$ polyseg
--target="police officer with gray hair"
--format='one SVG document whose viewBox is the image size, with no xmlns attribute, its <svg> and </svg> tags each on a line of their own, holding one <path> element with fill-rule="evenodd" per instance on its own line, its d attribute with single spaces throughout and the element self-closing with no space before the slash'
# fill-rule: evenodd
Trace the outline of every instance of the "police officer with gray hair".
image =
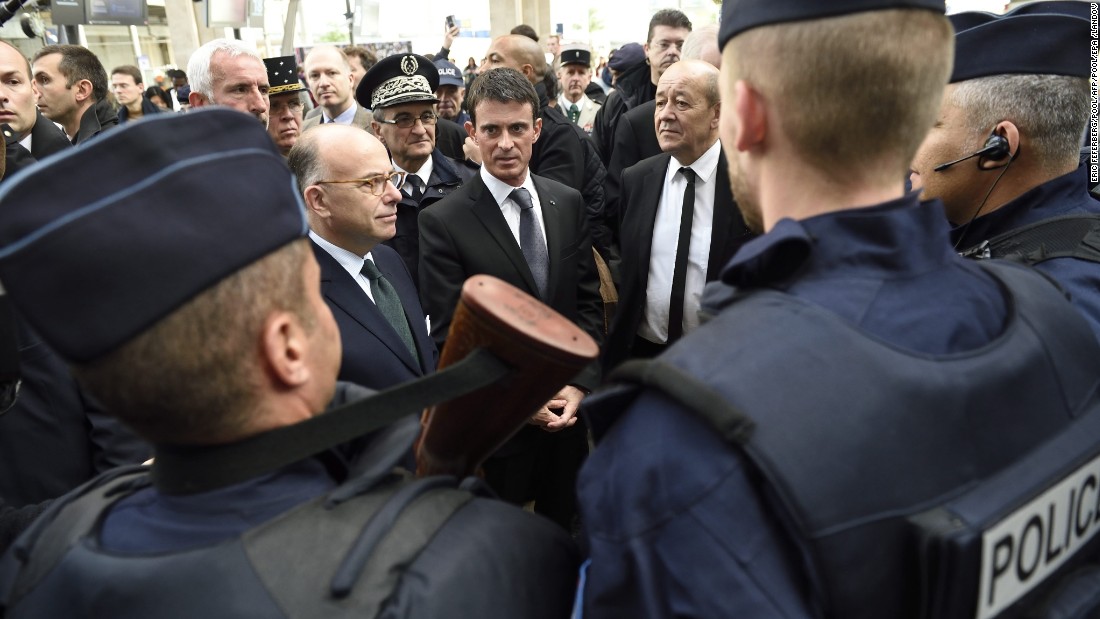
<svg viewBox="0 0 1100 619">
<path fill-rule="evenodd" d="M 1084 320 L 1047 278 L 1027 267 L 1002 261 L 970 262 L 953 252 L 942 205 L 904 191 L 903 175 L 936 116 L 951 69 L 953 33 L 940 0 L 725 0 L 720 30 L 722 111 L 719 128 L 732 188 L 747 224 L 763 234 L 742 246 L 704 295 L 701 310 L 709 320 L 652 361 L 630 361 L 609 378 L 616 386 L 586 402 L 597 445 L 577 483 L 591 559 L 584 571 L 583 617 L 843 617 L 847 619 L 1050 616 L 1096 616 L 1096 568 L 1077 573 L 1078 562 L 1096 558 L 1100 486 L 1100 348 Z M 1063 573 L 1075 582 L 1062 589 Z"/>
</svg>

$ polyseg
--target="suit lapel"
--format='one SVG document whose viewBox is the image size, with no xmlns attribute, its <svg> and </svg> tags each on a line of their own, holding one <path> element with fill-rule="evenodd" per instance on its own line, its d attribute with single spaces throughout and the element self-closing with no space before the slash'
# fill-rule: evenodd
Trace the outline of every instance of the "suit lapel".
<svg viewBox="0 0 1100 619">
<path fill-rule="evenodd" d="M 547 294 L 546 302 L 554 298 L 558 280 L 565 274 L 558 273 L 561 262 L 561 248 L 564 237 L 564 225 L 561 207 L 558 203 L 559 199 L 539 177 L 531 176 L 539 196 L 539 199 L 546 236 L 545 240 L 547 245 L 549 266 Z"/>
<path fill-rule="evenodd" d="M 663 154 L 652 163 L 638 194 L 640 198 L 635 204 L 627 205 L 630 209 L 638 208 L 637 217 L 633 220 L 639 223 L 636 233 L 638 240 L 638 253 L 636 258 L 640 273 L 648 273 L 655 221 L 667 169 L 671 155 Z"/>
<path fill-rule="evenodd" d="M 420 373 L 420 367 L 397 334 L 381 312 L 347 271 L 326 251 L 311 240 L 311 244 L 320 267 L 322 295 L 331 303 L 342 310 L 381 341 L 397 358 L 414 372 Z"/>
<path fill-rule="evenodd" d="M 482 181 L 479 174 L 467 182 L 471 187 L 469 195 L 471 202 L 471 208 L 474 214 L 478 218 L 494 240 L 511 262 L 516 270 L 522 277 L 528 288 L 528 292 L 538 298 L 538 288 L 528 265 L 515 238 L 512 233 L 497 203 Z"/>
</svg>

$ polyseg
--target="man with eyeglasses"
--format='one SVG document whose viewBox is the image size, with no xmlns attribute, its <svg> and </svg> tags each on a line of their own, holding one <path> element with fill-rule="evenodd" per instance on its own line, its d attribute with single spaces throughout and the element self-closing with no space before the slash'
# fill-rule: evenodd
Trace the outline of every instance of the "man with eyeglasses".
<svg viewBox="0 0 1100 619">
<path fill-rule="evenodd" d="M 372 130 L 388 149 L 395 169 L 406 174 L 397 208 L 396 234 L 385 243 L 395 249 L 404 261 L 415 283 L 418 277 L 419 243 L 418 220 L 420 211 L 450 194 L 476 173 L 473 169 L 444 155 L 437 146 L 437 126 L 439 119 L 434 107 L 438 100 L 434 95 L 439 85 L 439 73 L 432 60 L 424 56 L 412 54 L 396 54 L 381 60 L 366 73 L 356 92 L 356 98 L 360 105 L 373 110 Z"/>
<path fill-rule="evenodd" d="M 270 110 L 269 114 L 268 133 L 285 158 L 301 135 L 302 130 L 304 106 L 302 98 L 306 89 L 297 76 L 295 56 L 284 56 L 263 59 L 268 73 Z"/>
<path fill-rule="evenodd" d="M 592 131 L 592 137 L 605 165 L 609 164 L 614 145 L 615 130 L 620 116 L 636 106 L 654 99 L 658 81 L 666 69 L 680 59 L 684 42 L 692 28 L 692 23 L 684 13 L 675 9 L 663 9 L 654 14 L 651 19 L 646 43 L 643 47 L 646 57 L 645 63 L 637 65 L 619 75 L 616 80 L 615 90 L 610 94 L 597 114 Z"/>
<path fill-rule="evenodd" d="M 381 244 L 394 236 L 403 172 L 395 170 L 380 141 L 357 127 L 336 124 L 319 126 L 303 134 L 289 154 L 288 164 L 295 175 L 306 206 L 312 248 L 320 269 L 322 295 L 337 321 L 342 343 L 342 359 L 338 379 L 381 390 L 432 372 L 439 360 L 412 278 L 397 252 Z"/>
</svg>

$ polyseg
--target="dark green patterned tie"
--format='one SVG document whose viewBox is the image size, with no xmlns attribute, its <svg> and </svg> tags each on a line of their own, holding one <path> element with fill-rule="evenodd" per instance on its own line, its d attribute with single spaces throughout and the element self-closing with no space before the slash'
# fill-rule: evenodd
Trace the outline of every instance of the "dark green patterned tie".
<svg viewBox="0 0 1100 619">
<path fill-rule="evenodd" d="M 575 124 L 579 121 L 580 111 L 577 105 L 574 102 L 569 109 L 569 118 L 571 122 Z"/>
<path fill-rule="evenodd" d="M 415 359 L 419 360 L 413 337 L 400 300 L 394 288 L 382 274 L 372 260 L 366 259 L 360 272 L 369 279 L 375 303 L 387 321 L 394 329 Z"/>
</svg>

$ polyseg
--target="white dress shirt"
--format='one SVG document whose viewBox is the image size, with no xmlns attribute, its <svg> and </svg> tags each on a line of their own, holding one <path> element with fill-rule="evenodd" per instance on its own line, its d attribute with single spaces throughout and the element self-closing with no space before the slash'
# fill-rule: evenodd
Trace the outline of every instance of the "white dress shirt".
<svg viewBox="0 0 1100 619">
<path fill-rule="evenodd" d="M 494 177 L 482 166 L 480 172 L 482 180 L 499 206 L 518 245 L 520 244 L 520 205 L 510 198 L 511 192 L 517 188 L 507 184 Z M 535 218 L 542 231 L 542 238 L 546 243 L 546 234 L 540 200 L 529 171 L 520 187 L 527 189 L 531 196 Z"/>
<path fill-rule="evenodd" d="M 328 110 L 322 107 L 322 123 L 336 122 L 336 124 L 351 125 L 353 121 L 359 105 L 353 100 L 349 108 L 340 114 L 334 119 L 330 119 Z"/>
<path fill-rule="evenodd" d="M 434 169 L 434 163 L 430 155 L 419 170 L 413 171 L 406 170 L 399 166 L 395 161 L 390 160 L 396 171 L 403 172 L 410 176 L 417 176 L 420 180 L 422 185 L 426 190 L 428 186 L 428 182 Z M 404 195 L 411 196 L 412 185 L 407 183 L 406 177 L 406 184 L 401 188 Z"/>
<path fill-rule="evenodd" d="M 668 338 L 668 323 L 672 284 L 684 197 L 687 181 L 679 171 L 681 167 L 690 167 L 696 175 L 694 207 L 684 291 L 683 333 L 687 333 L 699 326 L 698 312 L 708 266 L 711 241 L 717 169 L 721 144 L 717 141 L 695 161 L 688 164 L 680 162 L 674 157 L 670 159 L 654 223 L 646 293 L 646 307 L 638 331 L 638 336 L 655 343 L 666 343 Z"/>
</svg>

